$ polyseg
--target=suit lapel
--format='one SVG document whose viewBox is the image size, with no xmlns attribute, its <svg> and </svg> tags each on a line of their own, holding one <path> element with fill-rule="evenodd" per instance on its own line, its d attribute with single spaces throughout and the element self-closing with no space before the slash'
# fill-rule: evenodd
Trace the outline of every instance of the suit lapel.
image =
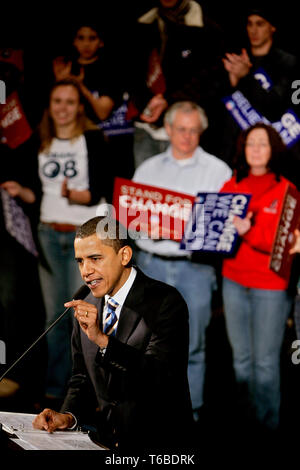
<svg viewBox="0 0 300 470">
<path fill-rule="evenodd" d="M 136 327 L 142 317 L 140 313 L 143 307 L 144 291 L 144 283 L 142 279 L 143 275 L 137 268 L 137 274 L 134 282 L 126 298 L 120 314 L 119 323 L 117 329 L 116 335 L 116 339 L 117 339 L 124 343 L 127 343 L 129 337 Z"/>
<path fill-rule="evenodd" d="M 125 302 L 121 310 L 115 338 L 124 343 L 127 343 L 130 336 L 135 329 L 141 318 L 144 307 L 145 309 L 144 300 L 144 290 L 146 277 L 144 275 L 137 267 L 137 274 L 134 282 L 125 300 Z M 104 303 L 104 298 L 95 298 L 91 292 L 85 300 L 97 307 L 99 314 L 99 325 L 102 330 L 102 319 Z M 98 346 L 90 341 L 87 337 L 85 333 L 81 330 L 81 337 L 89 351 L 89 355 L 96 355 L 98 350 Z"/>
<path fill-rule="evenodd" d="M 138 323 L 140 319 L 140 315 L 135 311 L 131 309 L 126 307 L 125 303 L 121 311 L 120 316 L 119 322 L 116 333 L 116 339 L 120 340 L 121 342 L 126 343 L 130 335 L 135 328 Z"/>
</svg>

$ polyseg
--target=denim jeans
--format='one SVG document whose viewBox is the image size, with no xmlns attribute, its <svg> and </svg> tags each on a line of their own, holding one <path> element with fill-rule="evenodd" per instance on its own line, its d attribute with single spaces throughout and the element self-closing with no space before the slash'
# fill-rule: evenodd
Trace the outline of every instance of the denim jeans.
<svg viewBox="0 0 300 470">
<path fill-rule="evenodd" d="M 40 280 L 46 309 L 46 327 L 53 323 L 60 314 L 65 310 L 64 303 L 72 298 L 77 289 L 83 284 L 79 271 L 74 258 L 74 232 L 57 232 L 49 226 L 41 223 L 39 226 L 38 236 L 41 247 L 47 266 L 41 263 L 39 267 Z M 47 334 L 48 352 L 48 365 L 46 389 L 46 394 L 59 398 L 63 398 L 66 390 L 66 386 L 71 374 L 72 363 L 70 338 L 73 325 L 73 315 L 71 311 Z"/>
<path fill-rule="evenodd" d="M 187 304 L 189 312 L 189 329 L 190 333 L 189 346 L 189 354 L 188 375 L 192 404 L 194 410 L 199 409 L 203 404 L 203 395 L 205 372 L 205 333 L 211 317 L 211 307 L 212 293 L 216 283 L 215 269 L 211 266 L 194 263 L 188 260 L 164 260 L 145 252 L 141 251 L 137 253 L 137 264 L 145 274 L 151 277 L 164 282 L 175 287 L 181 293 Z"/>
<path fill-rule="evenodd" d="M 165 151 L 170 144 L 170 141 L 161 140 L 157 140 L 153 138 L 148 132 L 141 128 L 136 127 L 134 133 L 134 141 L 133 145 L 135 170 L 143 161 L 153 156 L 161 153 Z"/>
<path fill-rule="evenodd" d="M 242 387 L 246 388 L 250 405 L 254 408 L 256 420 L 269 429 L 276 429 L 279 423 L 280 401 L 280 355 L 287 319 L 291 305 L 290 299 L 286 291 L 249 288 L 243 286 L 224 277 L 223 282 L 223 296 L 226 324 L 228 336 L 233 352 L 233 362 L 236 380 L 242 391 Z"/>
</svg>

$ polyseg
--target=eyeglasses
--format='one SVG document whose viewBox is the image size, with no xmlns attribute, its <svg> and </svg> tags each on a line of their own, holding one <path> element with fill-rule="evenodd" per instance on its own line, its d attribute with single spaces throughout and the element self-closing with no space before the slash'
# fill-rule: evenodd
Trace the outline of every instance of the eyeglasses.
<svg viewBox="0 0 300 470">
<path fill-rule="evenodd" d="M 173 130 L 177 133 L 181 135 L 188 134 L 193 136 L 197 136 L 201 133 L 200 128 L 194 128 L 176 127 L 172 126 Z"/>
</svg>

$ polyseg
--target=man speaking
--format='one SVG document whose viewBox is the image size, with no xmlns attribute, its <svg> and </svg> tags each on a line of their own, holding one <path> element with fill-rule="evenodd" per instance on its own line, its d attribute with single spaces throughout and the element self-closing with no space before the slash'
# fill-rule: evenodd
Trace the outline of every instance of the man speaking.
<svg viewBox="0 0 300 470">
<path fill-rule="evenodd" d="M 115 220 L 104 217 L 96 217 L 83 224 L 77 231 L 74 245 L 76 258 L 82 278 L 91 291 L 85 299 L 68 302 L 64 306 L 74 308 L 76 320 L 72 337 L 73 370 L 66 397 L 60 412 L 48 409 L 43 410 L 33 421 L 34 428 L 46 430 L 51 433 L 57 429 L 67 429 L 87 422 L 93 412 L 99 441 L 111 449 L 180 448 L 191 446 L 189 434 L 192 416 L 187 375 L 189 331 L 187 306 L 178 291 L 173 287 L 145 276 L 140 270 L 132 265 L 132 251 L 123 227 Z"/>
</svg>

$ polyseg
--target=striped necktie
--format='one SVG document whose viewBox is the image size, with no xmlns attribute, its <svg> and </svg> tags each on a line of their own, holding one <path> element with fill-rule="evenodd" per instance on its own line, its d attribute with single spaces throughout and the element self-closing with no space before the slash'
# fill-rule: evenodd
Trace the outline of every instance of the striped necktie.
<svg viewBox="0 0 300 470">
<path fill-rule="evenodd" d="M 105 335 L 115 335 L 118 322 L 117 316 L 115 312 L 115 311 L 119 304 L 111 297 L 110 296 L 107 302 L 107 313 L 104 322 L 104 328 L 103 330 Z"/>
</svg>

